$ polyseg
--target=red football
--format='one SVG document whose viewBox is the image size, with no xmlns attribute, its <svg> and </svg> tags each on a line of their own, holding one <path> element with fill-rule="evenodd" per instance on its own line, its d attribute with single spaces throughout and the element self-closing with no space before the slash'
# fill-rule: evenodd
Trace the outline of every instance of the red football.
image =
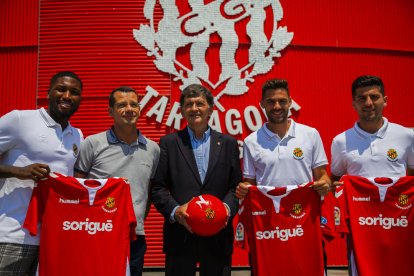
<svg viewBox="0 0 414 276">
<path fill-rule="evenodd" d="M 189 216 L 187 220 L 188 225 L 192 228 L 193 232 L 201 236 L 209 236 L 213 235 L 217 233 L 224 227 L 227 220 L 227 213 L 226 208 L 220 199 L 212 195 L 205 194 L 196 197 L 191 200 L 188 205 L 187 212 Z"/>
</svg>

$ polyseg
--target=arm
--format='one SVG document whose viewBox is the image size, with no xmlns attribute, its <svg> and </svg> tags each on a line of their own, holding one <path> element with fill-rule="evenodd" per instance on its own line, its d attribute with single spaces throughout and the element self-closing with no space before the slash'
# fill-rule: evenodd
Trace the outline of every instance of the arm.
<svg viewBox="0 0 414 276">
<path fill-rule="evenodd" d="M 151 189 L 151 199 L 156 209 L 163 215 L 166 220 L 169 220 L 171 214 L 175 208 L 180 205 L 175 201 L 170 192 L 170 187 L 172 180 L 170 179 L 168 145 L 163 136 L 160 140 L 160 153 L 159 162 L 152 182 Z"/>
<path fill-rule="evenodd" d="M 224 203 L 230 208 L 230 212 L 229 217 L 236 215 L 238 208 L 238 200 L 235 194 L 237 185 L 242 181 L 242 174 L 240 164 L 240 154 L 238 145 L 236 140 L 234 138 L 230 144 L 231 148 L 231 163 L 230 182 L 228 186 L 228 191 L 223 200 Z"/>
<path fill-rule="evenodd" d="M 94 163 L 95 156 L 94 155 L 94 149 L 93 144 L 90 139 L 91 138 L 87 138 L 81 143 L 79 156 L 78 157 L 75 163 L 74 168 L 74 177 L 79 178 L 87 178 L 90 170 L 92 167 Z"/>
<path fill-rule="evenodd" d="M 87 173 L 79 171 L 80 170 L 75 170 L 74 175 L 75 178 L 86 178 L 87 174 Z"/>
<path fill-rule="evenodd" d="M 256 171 L 255 173 L 254 161 L 247 144 L 246 139 L 243 145 L 243 168 L 244 182 L 240 182 L 238 186 L 237 185 L 236 194 L 237 198 L 242 199 L 244 199 L 248 192 L 248 186 L 251 185 L 257 185 L 256 179 L 255 177 Z"/>
<path fill-rule="evenodd" d="M 168 144 L 168 140 L 167 142 L 164 136 L 160 140 L 160 155 L 158 164 L 152 184 L 151 189 L 151 199 L 156 209 L 164 216 L 165 220 L 171 223 L 177 222 L 185 227 L 188 231 L 192 232 L 186 221 L 188 215 L 186 211 L 187 210 L 188 202 L 180 206 L 176 200 L 172 197 L 170 190 L 170 186 L 173 185 L 173 181 L 170 177 L 169 150 L 168 152 L 169 147 L 175 147 Z"/>
<path fill-rule="evenodd" d="M 410 176 L 414 176 L 414 140 L 414 135 L 412 131 L 411 133 L 411 139 L 412 143 L 410 148 L 408 149 L 407 154 L 408 158 L 407 159 L 407 175 Z M 410 168 L 411 167 L 413 168 Z"/>
<path fill-rule="evenodd" d="M 19 146 L 19 140 L 15 137 L 20 137 L 22 131 L 28 131 L 21 128 L 20 123 L 20 112 L 15 110 L 6 114 L 0 118 L 0 160 L 4 159 L 4 155 L 10 152 L 15 148 Z M 24 167 L 18 167 L 11 165 L 12 163 L 7 164 L 0 164 L 0 178 L 9 178 L 14 177 L 22 180 L 27 179 L 37 180 L 47 176 L 51 170 L 47 164 L 35 163 L 28 165 Z"/>
<path fill-rule="evenodd" d="M 153 164 L 151 173 L 151 177 L 149 181 L 148 190 L 148 197 L 146 206 L 146 210 L 144 215 L 144 219 L 147 217 L 150 211 L 151 204 L 152 202 L 151 195 L 151 191 L 153 184 L 154 179 L 157 167 L 158 167 L 160 155 L 160 149 L 158 145 L 159 144 L 156 144 L 156 148 L 154 152 L 153 159 Z"/>
<path fill-rule="evenodd" d="M 145 219 L 148 215 L 150 210 L 151 202 L 151 192 L 152 184 L 152 180 L 150 180 L 150 182 L 148 186 L 148 198 L 145 211 L 144 218 Z"/>
<path fill-rule="evenodd" d="M 314 179 L 314 183 L 312 186 L 314 190 L 318 192 L 321 196 L 324 196 L 328 194 L 328 193 L 331 189 L 331 181 L 327 173 L 325 165 L 312 169 L 313 179 Z"/>
<path fill-rule="evenodd" d="M 35 181 L 41 179 L 45 177 L 50 173 L 50 169 L 48 165 L 39 163 L 35 163 L 24 167 L 19 167 L 8 165 L 0 165 L 0 178 L 8 178 L 15 177 L 19 179 L 25 180 L 26 179 L 31 179 Z"/>
</svg>

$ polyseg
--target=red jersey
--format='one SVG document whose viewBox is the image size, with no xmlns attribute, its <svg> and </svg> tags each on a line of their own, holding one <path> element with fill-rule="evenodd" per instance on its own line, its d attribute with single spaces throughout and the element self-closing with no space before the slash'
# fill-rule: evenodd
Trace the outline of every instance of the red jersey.
<svg viewBox="0 0 414 276">
<path fill-rule="evenodd" d="M 135 238 L 135 231 L 136 221 L 133 209 L 129 186 L 124 180 L 116 178 L 93 180 L 79 179 L 51 173 L 47 179 L 39 181 L 34 189 L 24 225 L 32 235 L 38 234 L 38 222 L 41 222 L 40 234 L 39 275 L 129 275 L 129 250 L 130 240 Z"/>
<path fill-rule="evenodd" d="M 337 228 L 341 232 L 350 233 L 351 267 L 354 275 L 414 275 L 414 214 L 413 210 L 414 192 L 414 177 L 388 178 L 366 178 L 355 176 L 344 176 L 341 180 L 345 184 L 337 188 L 336 193 L 338 207 L 336 211 Z"/>
<path fill-rule="evenodd" d="M 241 204 L 239 211 L 239 222 L 236 228 L 236 244 L 245 248 L 247 242 L 251 253 L 253 274 L 257 276 L 286 275 L 324 275 L 321 225 L 321 197 L 310 187 L 311 183 L 305 186 L 270 187 L 266 186 L 250 186 L 248 194 Z M 328 226 L 327 217 L 322 220 Z M 332 216 L 331 224 L 333 222 L 333 211 Z"/>
</svg>

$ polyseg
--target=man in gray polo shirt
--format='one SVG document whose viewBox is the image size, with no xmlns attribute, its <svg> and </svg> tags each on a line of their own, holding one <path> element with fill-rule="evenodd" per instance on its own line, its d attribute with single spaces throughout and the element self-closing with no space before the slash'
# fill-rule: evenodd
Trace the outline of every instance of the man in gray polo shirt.
<svg viewBox="0 0 414 276">
<path fill-rule="evenodd" d="M 99 178 L 103 179 L 113 177 L 122 177 L 127 178 L 130 184 L 132 197 L 137 223 L 136 233 L 138 237 L 136 241 L 131 242 L 131 258 L 130 263 L 131 275 L 142 275 L 142 271 L 146 246 L 144 228 L 144 219 L 148 212 L 150 204 L 148 200 L 148 192 L 150 188 L 150 182 L 155 172 L 158 162 L 160 152 L 159 147 L 155 142 L 144 137 L 136 127 L 136 123 L 140 114 L 140 110 L 137 93 L 133 88 L 124 86 L 113 90 L 110 95 L 109 100 L 109 115 L 114 119 L 114 124 L 109 130 L 87 137 L 81 145 L 80 155 L 75 165 L 75 177 L 96 179 Z"/>
</svg>

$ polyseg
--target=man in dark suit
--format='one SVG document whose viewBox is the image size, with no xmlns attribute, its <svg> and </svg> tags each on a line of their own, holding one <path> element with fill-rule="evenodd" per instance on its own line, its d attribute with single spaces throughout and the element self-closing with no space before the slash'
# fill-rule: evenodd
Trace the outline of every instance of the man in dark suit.
<svg viewBox="0 0 414 276">
<path fill-rule="evenodd" d="M 238 202 L 235 196 L 235 188 L 242 177 L 239 158 L 239 151 L 237 141 L 233 138 L 215 131 L 208 126 L 208 122 L 213 110 L 213 97 L 210 91 L 201 85 L 193 84 L 184 89 L 180 97 L 181 111 L 188 124 L 185 129 L 162 137 L 160 141 L 161 150 L 159 164 L 154 178 L 152 190 L 152 199 L 155 206 L 165 219 L 163 231 L 164 235 L 164 244 L 163 249 L 166 254 L 166 275 L 182 276 L 195 275 L 197 262 L 200 266 L 200 276 L 207 276 L 230 275 L 233 238 L 232 218 L 237 212 Z M 226 207 L 229 219 L 227 225 L 218 233 L 210 237 L 202 237 L 193 233 L 186 221 L 188 215 L 186 211 L 189 200 L 201 194 L 211 194 L 221 199 Z"/>
</svg>

